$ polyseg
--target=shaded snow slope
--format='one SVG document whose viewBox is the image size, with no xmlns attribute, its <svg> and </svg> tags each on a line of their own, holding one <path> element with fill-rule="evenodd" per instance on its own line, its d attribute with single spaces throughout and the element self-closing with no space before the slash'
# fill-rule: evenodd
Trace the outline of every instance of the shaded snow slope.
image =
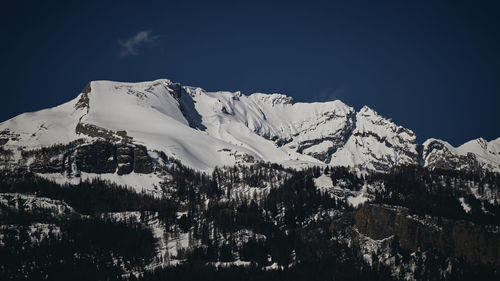
<svg viewBox="0 0 500 281">
<path fill-rule="evenodd" d="M 208 134 L 232 144 L 250 149 L 260 158 L 275 162 L 285 160 L 309 160 L 315 162 L 328 160 L 336 149 L 344 144 L 346 137 L 353 125 L 352 117 L 354 110 L 339 101 L 320 103 L 293 103 L 290 97 L 279 94 L 268 95 L 259 93 L 246 96 L 239 93 L 222 92 L 208 93 L 200 89 L 188 89 L 196 103 L 196 108 L 203 118 L 203 123 Z M 285 152 L 284 156 L 277 151 Z M 301 155 L 312 156 L 305 158 Z"/>
</svg>

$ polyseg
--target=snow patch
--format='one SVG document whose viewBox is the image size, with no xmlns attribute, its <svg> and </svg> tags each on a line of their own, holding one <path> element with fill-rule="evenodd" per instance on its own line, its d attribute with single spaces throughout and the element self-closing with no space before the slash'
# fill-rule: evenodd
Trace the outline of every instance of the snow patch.
<svg viewBox="0 0 500 281">
<path fill-rule="evenodd" d="M 472 209 L 470 205 L 466 203 L 464 198 L 462 197 L 460 197 L 459 200 L 461 204 L 462 207 L 466 213 L 470 213 Z"/>
</svg>

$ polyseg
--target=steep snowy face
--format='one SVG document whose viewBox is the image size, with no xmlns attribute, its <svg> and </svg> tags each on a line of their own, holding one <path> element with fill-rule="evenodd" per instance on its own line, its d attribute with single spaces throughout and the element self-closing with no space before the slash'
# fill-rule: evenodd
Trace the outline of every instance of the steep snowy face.
<svg viewBox="0 0 500 281">
<path fill-rule="evenodd" d="M 248 148 L 257 152 L 262 159 L 274 155 L 273 150 L 285 151 L 292 161 L 305 155 L 325 163 L 329 161 L 333 153 L 344 144 L 354 124 L 354 110 L 339 101 L 320 103 L 294 103 L 292 98 L 279 94 L 268 95 L 259 93 L 246 96 L 239 93 L 221 92 L 210 93 L 199 89 L 186 89 L 193 98 L 197 112 L 202 116 L 203 124 L 208 134 L 238 146 Z"/>
<path fill-rule="evenodd" d="M 363 168 L 369 170 L 382 171 L 386 171 L 391 167 L 401 165 L 418 164 L 417 142 L 415 134 L 410 130 L 397 125 L 388 119 L 384 118 L 365 105 L 356 115 L 356 119 L 355 128 L 344 146 L 338 152 L 334 154 L 330 164 L 336 166 L 347 166 Z"/>
<path fill-rule="evenodd" d="M 500 172 L 500 138 L 498 138 L 489 142 L 479 137 L 478 139 L 472 140 L 458 147 L 454 147 L 447 142 L 436 139 L 429 139 L 424 142 L 423 147 L 423 154 L 424 166 L 432 168 L 437 168 L 463 170 L 472 170 L 483 169 Z"/>
<path fill-rule="evenodd" d="M 349 107 L 340 101 L 336 101 L 321 103 L 279 103 L 277 104 L 265 102 L 254 94 L 249 98 L 253 98 L 260 107 L 264 115 L 265 125 L 253 128 L 258 134 L 275 141 L 278 146 L 303 154 L 309 155 L 323 162 L 328 163 L 335 152 L 344 145 L 354 126 L 354 120 L 355 112 L 353 108 Z"/>
</svg>

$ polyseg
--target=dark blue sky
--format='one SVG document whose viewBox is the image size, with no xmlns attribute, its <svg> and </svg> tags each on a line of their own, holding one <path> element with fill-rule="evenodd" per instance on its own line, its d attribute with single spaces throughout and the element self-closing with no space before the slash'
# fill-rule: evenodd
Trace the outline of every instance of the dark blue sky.
<svg viewBox="0 0 500 281">
<path fill-rule="evenodd" d="M 0 46 L 0 77 L 1 87 L 0 120 L 5 120 L 23 112 L 54 106 L 74 98 L 89 80 L 140 81 L 167 78 L 186 85 L 199 86 L 209 90 L 240 90 L 244 93 L 261 92 L 280 92 L 292 96 L 298 101 L 320 101 L 339 99 L 358 109 L 366 104 L 397 123 L 416 131 L 420 143 L 429 137 L 443 138 L 456 145 L 480 136 L 490 140 L 500 136 L 500 1 L 432 1 L 424 3 L 420 1 L 350 1 L 343 3 L 305 1 L 297 3 L 290 1 L 280 3 L 249 1 L 245 3 L 205 1 L 152 2 L 146 1 L 87 1 L 75 2 L 4 0 L 0 7 L 0 26 L 2 42 Z"/>
</svg>

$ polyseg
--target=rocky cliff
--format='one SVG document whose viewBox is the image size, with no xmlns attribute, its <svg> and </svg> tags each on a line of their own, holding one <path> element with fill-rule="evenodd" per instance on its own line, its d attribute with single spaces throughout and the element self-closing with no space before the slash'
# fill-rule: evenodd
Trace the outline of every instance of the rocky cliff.
<svg viewBox="0 0 500 281">
<path fill-rule="evenodd" d="M 409 214 L 407 209 L 380 205 L 374 205 L 368 204 L 351 213 L 355 225 L 359 232 L 375 240 L 380 240 L 394 236 L 402 248 L 410 251 L 435 249 L 445 256 L 451 257 L 462 258 L 472 264 L 489 264 L 500 268 L 500 239 L 499 228 L 491 229 L 465 221 L 454 221 L 428 217 L 424 218 Z"/>
</svg>

